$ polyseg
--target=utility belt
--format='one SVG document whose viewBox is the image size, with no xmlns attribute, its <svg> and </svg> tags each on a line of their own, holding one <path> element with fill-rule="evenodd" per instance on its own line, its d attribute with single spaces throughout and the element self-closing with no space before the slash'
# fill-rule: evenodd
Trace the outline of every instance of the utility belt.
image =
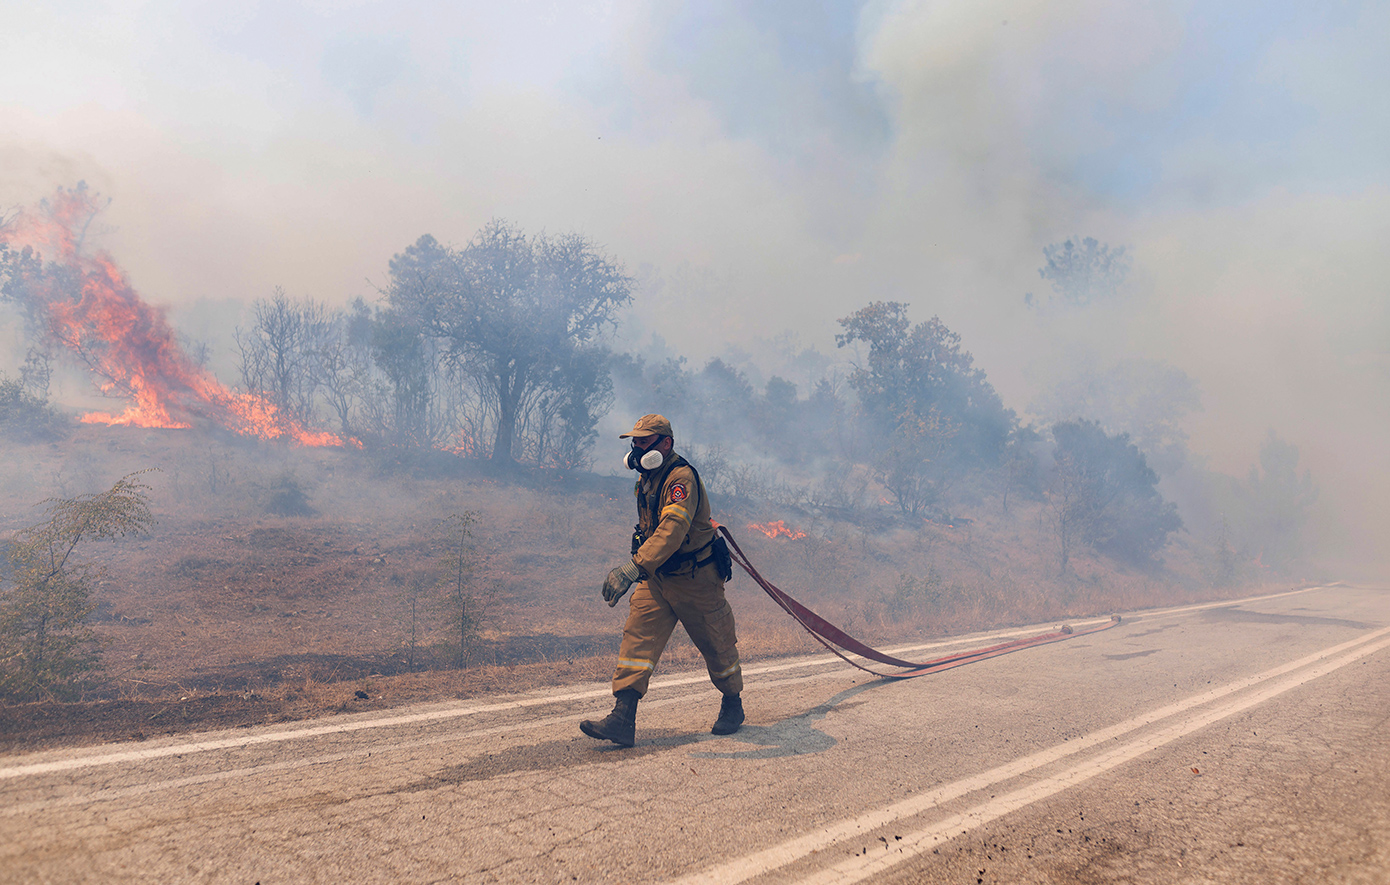
<svg viewBox="0 0 1390 885">
<path fill-rule="evenodd" d="M 672 575 L 686 564 L 693 561 L 695 570 L 712 563 L 716 565 L 721 581 L 729 581 L 732 576 L 732 561 L 726 539 L 716 533 L 713 539 L 705 545 L 694 550 L 682 553 L 678 552 L 670 556 L 656 571 L 662 575 Z M 635 526 L 631 546 L 631 555 L 635 556 L 645 539 L 640 527 Z"/>
</svg>

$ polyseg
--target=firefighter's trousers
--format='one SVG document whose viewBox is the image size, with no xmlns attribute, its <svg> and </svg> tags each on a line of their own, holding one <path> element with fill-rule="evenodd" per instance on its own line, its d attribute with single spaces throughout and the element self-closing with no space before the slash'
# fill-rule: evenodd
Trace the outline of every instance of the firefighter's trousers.
<svg viewBox="0 0 1390 885">
<path fill-rule="evenodd" d="M 738 694 L 742 689 L 742 677 L 736 645 L 734 616 L 713 563 L 693 570 L 688 566 L 673 575 L 654 575 L 634 587 L 613 682 L 613 692 L 630 688 L 645 696 L 652 674 L 677 622 L 681 623 L 704 659 L 712 682 L 725 695 Z"/>
</svg>

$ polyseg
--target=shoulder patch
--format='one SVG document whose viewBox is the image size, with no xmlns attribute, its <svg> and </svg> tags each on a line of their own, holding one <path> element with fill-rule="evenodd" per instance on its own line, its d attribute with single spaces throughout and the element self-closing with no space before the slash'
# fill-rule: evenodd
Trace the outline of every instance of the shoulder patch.
<svg viewBox="0 0 1390 885">
<path fill-rule="evenodd" d="M 687 495 L 684 485 L 676 484 L 671 488 L 670 495 L 670 500 L 673 502 L 683 501 L 687 496 Z"/>
</svg>

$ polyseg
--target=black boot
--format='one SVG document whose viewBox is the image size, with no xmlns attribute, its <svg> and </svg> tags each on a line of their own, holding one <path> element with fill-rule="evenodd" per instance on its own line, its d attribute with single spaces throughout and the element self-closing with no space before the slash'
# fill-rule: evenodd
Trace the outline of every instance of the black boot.
<svg viewBox="0 0 1390 885">
<path fill-rule="evenodd" d="M 711 730 L 712 735 L 727 735 L 737 732 L 745 719 L 740 694 L 723 695 L 718 717 Z"/>
<path fill-rule="evenodd" d="M 600 721 L 583 720 L 580 724 L 581 731 L 587 736 L 601 740 L 607 740 L 624 747 L 632 747 L 635 742 L 635 710 L 640 696 L 636 690 L 628 688 L 615 692 L 615 704 L 612 712 Z"/>
</svg>

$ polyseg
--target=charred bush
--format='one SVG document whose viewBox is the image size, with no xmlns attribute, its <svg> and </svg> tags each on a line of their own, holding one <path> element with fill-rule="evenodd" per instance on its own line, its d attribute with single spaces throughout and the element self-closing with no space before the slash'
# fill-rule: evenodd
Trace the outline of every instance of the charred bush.
<svg viewBox="0 0 1390 885">
<path fill-rule="evenodd" d="M 267 514 L 285 516 L 304 517 L 316 515 L 317 511 L 310 505 L 308 495 L 298 479 L 291 472 L 280 475 L 266 490 L 263 508 Z"/>
<path fill-rule="evenodd" d="M 360 438 L 362 458 L 374 476 L 379 478 L 406 477 L 427 480 L 446 480 L 475 475 L 502 476 L 508 473 L 486 462 L 452 452 L 424 446 L 395 443 L 384 437 L 376 435 L 365 435 Z"/>
<path fill-rule="evenodd" d="M 204 572 L 221 570 L 231 567 L 231 563 L 219 558 L 193 554 L 179 557 L 170 569 L 173 574 L 183 577 L 192 577 Z"/>
<path fill-rule="evenodd" d="M 11 439 L 22 441 L 49 441 L 61 438 L 66 435 L 70 422 L 50 404 L 47 398 L 36 394 L 27 389 L 22 379 L 12 379 L 0 372 L 0 434 Z"/>
<path fill-rule="evenodd" d="M 885 596 L 884 603 L 889 612 L 895 615 L 911 614 L 934 609 L 941 605 L 947 592 L 944 578 L 933 565 L 929 565 L 926 574 L 919 576 L 905 573 L 901 574 L 893 590 Z"/>
</svg>

